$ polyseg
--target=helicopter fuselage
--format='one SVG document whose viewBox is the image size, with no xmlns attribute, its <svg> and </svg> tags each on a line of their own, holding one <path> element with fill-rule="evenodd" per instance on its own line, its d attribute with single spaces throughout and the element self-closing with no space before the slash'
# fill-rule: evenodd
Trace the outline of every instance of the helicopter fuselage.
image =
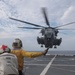
<svg viewBox="0 0 75 75">
<path fill-rule="evenodd" d="M 52 29 L 48 27 L 49 28 L 43 28 L 41 31 L 42 35 L 39 39 L 39 37 L 37 37 L 38 44 L 41 44 L 41 48 L 44 44 L 46 48 L 47 47 L 48 47 L 52 48 L 54 44 L 56 48 L 56 45 L 60 45 L 61 41 L 61 39 L 57 39 L 57 35 L 58 31 L 57 29 Z"/>
</svg>

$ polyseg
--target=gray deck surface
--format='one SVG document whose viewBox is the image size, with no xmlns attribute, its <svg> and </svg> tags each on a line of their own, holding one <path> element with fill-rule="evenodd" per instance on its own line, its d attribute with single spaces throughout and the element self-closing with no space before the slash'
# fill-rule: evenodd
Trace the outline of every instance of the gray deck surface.
<svg viewBox="0 0 75 75">
<path fill-rule="evenodd" d="M 25 58 L 24 64 L 25 63 L 23 72 L 24 72 L 25 75 L 75 75 L 75 56 L 65 56 L 59 55 L 61 56 L 55 55 L 48 55 L 44 56 L 35 58 Z"/>
</svg>

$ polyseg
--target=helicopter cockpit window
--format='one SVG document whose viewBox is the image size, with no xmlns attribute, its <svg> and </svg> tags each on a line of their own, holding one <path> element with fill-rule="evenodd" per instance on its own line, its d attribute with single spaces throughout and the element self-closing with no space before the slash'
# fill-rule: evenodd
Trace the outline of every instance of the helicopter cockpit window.
<svg viewBox="0 0 75 75">
<path fill-rule="evenodd" d="M 47 38 L 51 38 L 53 34 L 53 31 L 47 30 L 45 31 L 45 35 Z"/>
</svg>

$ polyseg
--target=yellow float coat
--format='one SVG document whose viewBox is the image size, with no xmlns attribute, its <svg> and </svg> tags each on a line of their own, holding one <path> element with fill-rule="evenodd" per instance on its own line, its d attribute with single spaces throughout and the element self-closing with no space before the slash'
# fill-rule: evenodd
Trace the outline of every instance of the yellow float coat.
<svg viewBox="0 0 75 75">
<path fill-rule="evenodd" d="M 18 60 L 19 70 L 23 70 L 24 57 L 34 58 L 35 57 L 42 56 L 44 54 L 41 52 L 28 52 L 24 50 L 20 49 L 21 50 L 11 50 L 11 53 L 16 55 Z"/>
</svg>

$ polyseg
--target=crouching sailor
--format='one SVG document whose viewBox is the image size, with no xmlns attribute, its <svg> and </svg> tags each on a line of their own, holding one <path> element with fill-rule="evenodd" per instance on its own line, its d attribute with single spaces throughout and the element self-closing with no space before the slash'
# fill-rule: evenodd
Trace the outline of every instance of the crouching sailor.
<svg viewBox="0 0 75 75">
<path fill-rule="evenodd" d="M 1 45 L 0 48 L 0 75 L 19 75 L 18 70 L 18 66 L 17 57 L 13 54 L 9 53 L 11 52 L 10 48 L 7 48 L 9 47 L 5 45 Z"/>
</svg>

